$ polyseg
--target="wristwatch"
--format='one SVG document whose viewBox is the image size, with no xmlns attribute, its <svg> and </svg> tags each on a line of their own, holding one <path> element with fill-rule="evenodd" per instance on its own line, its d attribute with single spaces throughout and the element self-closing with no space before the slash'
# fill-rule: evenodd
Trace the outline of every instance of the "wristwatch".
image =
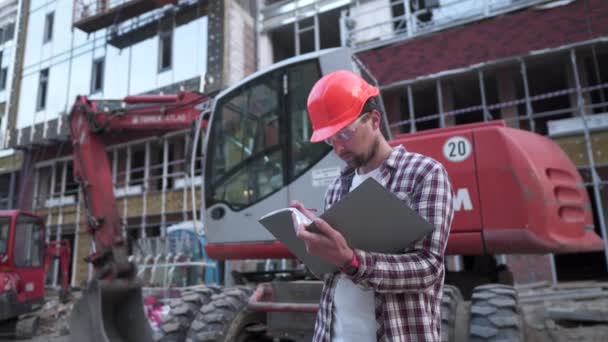
<svg viewBox="0 0 608 342">
<path fill-rule="evenodd" d="M 353 256 L 351 260 L 344 264 L 341 268 L 341 272 L 342 272 L 349 276 L 352 276 L 356 274 L 359 268 L 360 262 L 359 264 L 359 260 L 357 257 L 356 252 L 355 254 L 353 250 Z"/>
</svg>

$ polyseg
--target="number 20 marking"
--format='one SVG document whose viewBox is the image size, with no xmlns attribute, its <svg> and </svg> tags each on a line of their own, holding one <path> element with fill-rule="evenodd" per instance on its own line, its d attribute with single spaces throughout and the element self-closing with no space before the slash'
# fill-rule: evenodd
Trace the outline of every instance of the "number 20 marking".
<svg viewBox="0 0 608 342">
<path fill-rule="evenodd" d="M 472 151 L 472 145 L 468 139 L 462 136 L 454 136 L 449 139 L 444 143 L 443 150 L 444 157 L 449 161 L 454 162 L 460 162 L 468 158 Z"/>
</svg>

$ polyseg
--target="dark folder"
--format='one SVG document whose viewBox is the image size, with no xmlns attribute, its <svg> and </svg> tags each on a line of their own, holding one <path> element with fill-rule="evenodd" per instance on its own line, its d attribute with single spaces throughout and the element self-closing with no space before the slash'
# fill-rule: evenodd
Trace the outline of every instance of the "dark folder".
<svg viewBox="0 0 608 342">
<path fill-rule="evenodd" d="M 320 216 L 334 228 L 341 232 L 351 247 L 371 252 L 394 254 L 402 253 L 414 243 L 436 228 L 432 225 L 393 194 L 380 185 L 376 180 L 370 177 Z M 296 236 L 292 216 L 292 212 L 296 209 L 284 208 L 270 213 L 262 217 L 259 221 L 267 229 L 315 274 L 319 275 L 339 270 L 336 266 L 306 252 L 305 244 Z"/>
</svg>

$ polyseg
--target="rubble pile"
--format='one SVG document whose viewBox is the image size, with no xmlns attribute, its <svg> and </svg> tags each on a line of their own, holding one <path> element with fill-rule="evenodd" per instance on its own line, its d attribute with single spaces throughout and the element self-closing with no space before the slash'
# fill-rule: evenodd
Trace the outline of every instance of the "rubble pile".
<svg viewBox="0 0 608 342">
<path fill-rule="evenodd" d="M 79 293 L 74 293 L 71 297 L 68 302 L 63 303 L 60 301 L 58 296 L 47 296 L 47 297 L 43 306 L 38 313 L 40 320 L 40 324 L 38 334 L 48 336 L 64 336 L 69 335 L 69 324 L 70 314 L 75 303 L 79 297 Z"/>
<path fill-rule="evenodd" d="M 520 302 L 526 322 L 526 333 L 527 341 L 605 341 L 608 334 L 608 283 L 602 282 L 588 281 L 590 282 L 573 282 L 554 285 L 544 282 L 524 285 L 518 287 Z"/>
</svg>

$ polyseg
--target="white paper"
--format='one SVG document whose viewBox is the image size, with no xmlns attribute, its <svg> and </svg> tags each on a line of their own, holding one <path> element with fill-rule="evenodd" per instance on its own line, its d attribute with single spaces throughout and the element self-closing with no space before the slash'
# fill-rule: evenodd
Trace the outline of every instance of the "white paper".
<svg viewBox="0 0 608 342">
<path fill-rule="evenodd" d="M 287 207 L 288 208 L 283 208 L 275 210 L 261 217 L 260 220 L 262 220 L 266 218 L 281 212 L 286 211 L 291 211 L 293 219 L 294 218 L 295 219 L 294 226 L 301 225 L 299 224 L 308 225 L 312 223 L 313 222 L 309 218 L 305 216 L 302 212 L 295 208 Z"/>
</svg>

